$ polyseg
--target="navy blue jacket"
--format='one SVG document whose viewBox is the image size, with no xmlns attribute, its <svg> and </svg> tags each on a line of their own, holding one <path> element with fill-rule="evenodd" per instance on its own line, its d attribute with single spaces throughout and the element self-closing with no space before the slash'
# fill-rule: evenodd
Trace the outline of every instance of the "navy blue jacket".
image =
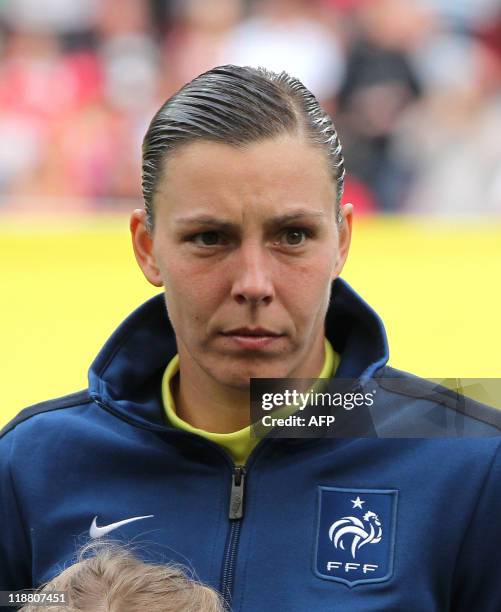
<svg viewBox="0 0 501 612">
<path fill-rule="evenodd" d="M 77 549 L 88 540 L 94 517 L 99 528 L 128 518 L 144 517 L 114 529 L 110 537 L 139 545 L 139 552 L 146 560 L 179 562 L 193 569 L 199 579 L 222 591 L 236 611 L 439 612 L 501 611 L 501 584 L 498 561 L 501 542 L 501 476 L 499 412 L 479 405 L 457 402 L 446 390 L 438 391 L 419 379 L 387 367 L 386 333 L 378 316 L 345 282 L 335 280 L 325 333 L 342 359 L 336 376 L 356 379 L 360 388 L 378 392 L 375 406 L 356 412 L 357 436 L 311 439 L 266 438 L 258 444 L 244 467 L 234 465 L 229 455 L 217 445 L 201 437 L 168 426 L 161 399 L 161 376 L 177 349 L 162 295 L 151 299 L 130 315 L 105 344 L 89 371 L 89 389 L 24 410 L 0 433 L 0 591 L 27 588 L 48 581 L 72 562 Z"/>
</svg>

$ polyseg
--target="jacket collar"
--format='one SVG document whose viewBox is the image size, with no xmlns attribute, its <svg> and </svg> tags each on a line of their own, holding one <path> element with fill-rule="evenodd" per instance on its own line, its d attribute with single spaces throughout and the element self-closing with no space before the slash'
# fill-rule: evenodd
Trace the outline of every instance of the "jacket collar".
<svg viewBox="0 0 501 612">
<path fill-rule="evenodd" d="M 92 398 L 128 418 L 146 425 L 165 425 L 162 407 L 161 388 L 161 378 L 169 361 L 178 352 L 173 329 L 168 318 L 163 294 L 159 294 L 146 302 L 129 315 L 108 340 L 92 364 L 89 373 L 89 390 Z M 388 360 L 388 349 L 386 335 L 382 321 L 372 308 L 344 281 L 338 278 L 332 285 L 330 304 L 326 318 L 326 335 L 337 352 L 341 353 L 341 362 L 335 375 L 340 378 L 357 378 L 363 382 L 373 376 Z"/>
</svg>

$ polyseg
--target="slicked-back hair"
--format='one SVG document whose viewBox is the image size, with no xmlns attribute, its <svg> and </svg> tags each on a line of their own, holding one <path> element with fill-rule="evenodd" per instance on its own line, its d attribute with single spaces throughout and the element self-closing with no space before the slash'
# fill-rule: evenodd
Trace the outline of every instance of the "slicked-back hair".
<svg viewBox="0 0 501 612">
<path fill-rule="evenodd" d="M 213 141 L 237 147 L 287 134 L 301 134 L 325 153 L 336 189 L 336 218 L 340 224 L 342 220 L 340 205 L 343 192 L 345 171 L 341 144 L 332 120 L 322 108 L 313 94 L 297 79 L 284 72 L 276 73 L 263 68 L 256 68 L 227 65 L 214 68 L 200 75 L 187 84 L 165 102 L 152 119 L 143 141 L 142 186 L 148 229 L 152 232 L 154 224 L 154 211 L 153 202 L 157 187 L 162 178 L 164 166 L 170 154 L 184 145 L 198 141 Z"/>
</svg>

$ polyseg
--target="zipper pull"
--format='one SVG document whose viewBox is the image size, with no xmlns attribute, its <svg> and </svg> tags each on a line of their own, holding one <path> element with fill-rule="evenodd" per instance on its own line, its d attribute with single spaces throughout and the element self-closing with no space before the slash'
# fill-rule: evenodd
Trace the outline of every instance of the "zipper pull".
<svg viewBox="0 0 501 612">
<path fill-rule="evenodd" d="M 236 466 L 232 476 L 232 481 L 229 511 L 229 519 L 235 520 L 243 517 L 244 488 L 245 480 L 245 466 Z"/>
</svg>

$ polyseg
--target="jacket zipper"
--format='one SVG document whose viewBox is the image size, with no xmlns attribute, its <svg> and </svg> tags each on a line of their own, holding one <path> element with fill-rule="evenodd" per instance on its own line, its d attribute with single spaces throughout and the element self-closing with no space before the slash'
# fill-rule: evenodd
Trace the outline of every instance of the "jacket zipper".
<svg viewBox="0 0 501 612">
<path fill-rule="evenodd" d="M 224 557 L 223 568 L 223 572 L 220 591 L 229 607 L 232 595 L 234 576 L 234 569 L 240 534 L 241 523 L 244 513 L 245 476 L 246 470 L 245 466 L 235 466 L 232 476 L 230 500 L 229 508 L 230 530 Z"/>
<path fill-rule="evenodd" d="M 224 556 L 223 565 L 223 572 L 220 591 L 224 600 L 229 606 L 232 595 L 234 576 L 234 569 L 239 541 L 241 525 L 241 521 L 244 515 L 244 505 L 245 477 L 250 459 L 255 455 L 258 448 L 261 448 L 266 441 L 262 439 L 259 444 L 254 448 L 245 465 L 233 465 L 229 510 L 228 515 L 230 522 L 230 530 Z M 110 408 L 96 397 L 91 397 L 99 406 L 133 425 L 138 426 L 138 424 L 130 420 L 125 418 Z M 218 449 L 229 461 L 233 463 L 228 453 L 224 451 L 214 443 L 209 443 Z M 157 428 L 150 425 L 143 428 L 153 431 L 164 430 L 165 428 Z M 197 434 L 185 434 L 190 436 L 194 436 Z"/>
</svg>

